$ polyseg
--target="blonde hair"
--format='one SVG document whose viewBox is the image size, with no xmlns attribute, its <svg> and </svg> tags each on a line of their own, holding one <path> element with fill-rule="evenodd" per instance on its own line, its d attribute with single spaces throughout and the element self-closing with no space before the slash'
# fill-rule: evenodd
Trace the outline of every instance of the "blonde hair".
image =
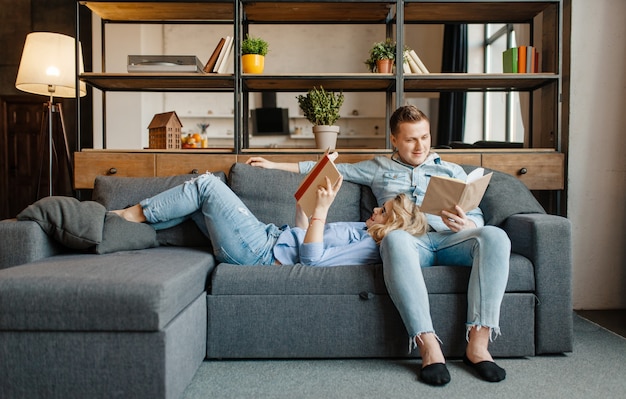
<svg viewBox="0 0 626 399">
<path fill-rule="evenodd" d="M 387 213 L 387 221 L 383 224 L 373 224 L 368 230 L 369 233 L 378 244 L 382 241 L 383 237 L 392 230 L 402 229 L 416 236 L 425 234 L 428 229 L 428 224 L 425 215 L 420 211 L 418 206 L 405 194 L 399 194 L 391 200 L 391 206 Z"/>
</svg>

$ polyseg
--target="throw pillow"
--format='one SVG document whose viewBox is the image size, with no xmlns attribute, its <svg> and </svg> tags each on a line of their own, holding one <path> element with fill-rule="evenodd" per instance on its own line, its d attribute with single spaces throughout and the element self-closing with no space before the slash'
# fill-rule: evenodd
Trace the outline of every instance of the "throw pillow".
<svg viewBox="0 0 626 399">
<path fill-rule="evenodd" d="M 114 213 L 108 212 L 105 217 L 102 237 L 102 241 L 95 246 L 95 253 L 102 254 L 127 250 L 134 250 L 155 247 L 159 245 L 156 235 L 156 231 L 148 224 L 130 222 L 126 220 Z"/>
<path fill-rule="evenodd" d="M 46 233 L 62 244 L 73 249 L 86 249 L 102 242 L 103 227 L 106 210 L 101 204 L 93 201 L 80 201 L 72 197 L 52 196 L 41 199 L 30 205 L 16 216 L 18 220 L 31 220 L 37 222 Z"/>
</svg>

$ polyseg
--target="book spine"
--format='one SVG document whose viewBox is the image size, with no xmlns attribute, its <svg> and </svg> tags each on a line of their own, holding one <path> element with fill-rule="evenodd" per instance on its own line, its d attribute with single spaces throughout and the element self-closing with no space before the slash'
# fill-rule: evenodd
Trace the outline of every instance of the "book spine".
<svg viewBox="0 0 626 399">
<path fill-rule="evenodd" d="M 409 55 L 410 53 L 411 58 L 413 58 L 418 66 L 418 67 L 423 74 L 427 74 L 430 72 L 429 71 L 424 64 L 417 54 L 414 50 L 410 50 Z"/>
<path fill-rule="evenodd" d="M 423 73 L 413 58 L 409 53 L 407 60 L 409 64 L 409 67 L 412 73 L 419 74 Z"/>
<path fill-rule="evenodd" d="M 526 69 L 527 61 L 526 56 L 527 58 L 527 52 L 526 50 L 527 46 L 519 46 L 518 49 L 518 73 L 526 73 Z"/>
<path fill-rule="evenodd" d="M 232 57 L 232 51 L 234 47 L 234 38 L 231 37 L 231 39 L 229 43 L 221 63 L 218 69 L 218 73 L 221 74 L 225 73 L 228 67 Z"/>
<path fill-rule="evenodd" d="M 324 168 L 329 161 L 330 163 L 330 159 L 328 156 L 324 156 L 317 164 L 311 172 L 306 179 L 301 185 L 294 195 L 296 200 L 300 200 L 309 187 L 313 183 Z"/>
<path fill-rule="evenodd" d="M 218 57 L 225 42 L 225 38 L 223 36 L 219 41 L 204 67 L 203 70 L 206 73 L 211 73 L 217 61 Z"/>
<path fill-rule="evenodd" d="M 409 64 L 408 61 L 405 60 L 403 63 L 403 72 L 406 74 L 411 74 L 412 72 Z"/>
<path fill-rule="evenodd" d="M 230 36 L 226 36 L 225 42 L 219 54 L 216 62 L 213 68 L 213 73 L 217 73 L 222 62 L 226 51 L 227 47 L 232 39 L 231 38 Z"/>
<path fill-rule="evenodd" d="M 527 58 L 526 67 L 526 72 L 528 73 L 532 73 L 533 71 L 533 60 L 534 48 L 531 46 L 526 46 L 526 54 L 527 52 L 526 60 Z"/>
<path fill-rule="evenodd" d="M 503 73 L 517 73 L 517 62 L 518 64 L 517 55 L 518 53 L 517 48 L 510 48 L 503 52 Z"/>
</svg>

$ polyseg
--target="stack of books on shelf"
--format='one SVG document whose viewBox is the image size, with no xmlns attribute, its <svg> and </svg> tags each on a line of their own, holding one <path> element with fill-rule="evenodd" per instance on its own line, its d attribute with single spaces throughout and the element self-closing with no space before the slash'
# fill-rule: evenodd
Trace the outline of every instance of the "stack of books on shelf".
<svg viewBox="0 0 626 399">
<path fill-rule="evenodd" d="M 428 74 L 429 71 L 414 50 L 406 50 L 404 53 L 403 70 L 405 74 Z"/>
<path fill-rule="evenodd" d="M 539 54 L 536 48 L 532 46 L 526 45 L 522 46 L 511 48 L 503 52 L 503 73 L 535 73 L 539 72 Z"/>
<path fill-rule="evenodd" d="M 206 73 L 217 73 L 221 74 L 229 72 L 233 64 L 233 60 L 234 56 L 233 52 L 234 44 L 234 38 L 231 36 L 227 36 L 221 38 L 218 42 L 213 52 L 202 70 Z"/>
</svg>

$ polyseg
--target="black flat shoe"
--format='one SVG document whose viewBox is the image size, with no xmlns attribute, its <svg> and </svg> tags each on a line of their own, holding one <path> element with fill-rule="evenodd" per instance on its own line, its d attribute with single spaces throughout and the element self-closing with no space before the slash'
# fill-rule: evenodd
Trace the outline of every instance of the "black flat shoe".
<svg viewBox="0 0 626 399">
<path fill-rule="evenodd" d="M 429 385 L 434 386 L 441 386 L 445 385 L 450 382 L 451 378 L 448 369 L 444 363 L 433 363 L 421 369 L 420 376 L 421 381 Z"/>
<path fill-rule="evenodd" d="M 463 356 L 463 362 L 467 365 L 474 369 L 483 380 L 490 382 L 499 382 L 505 379 L 506 375 L 506 371 L 502 368 L 498 366 L 495 362 L 491 361 L 483 361 L 476 363 L 472 363 L 468 358 L 465 353 Z"/>
</svg>

